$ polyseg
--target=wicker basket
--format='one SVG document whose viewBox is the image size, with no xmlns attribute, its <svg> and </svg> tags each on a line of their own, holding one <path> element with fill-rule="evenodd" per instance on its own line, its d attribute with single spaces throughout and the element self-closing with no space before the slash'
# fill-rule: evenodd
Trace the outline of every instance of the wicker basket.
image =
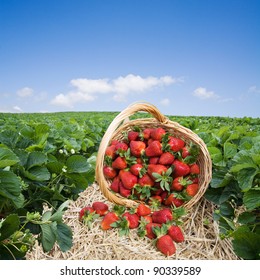
<svg viewBox="0 0 260 280">
<path fill-rule="evenodd" d="M 212 165 L 209 153 L 205 144 L 196 134 L 189 129 L 182 126 L 176 122 L 170 120 L 162 114 L 160 112 L 154 105 L 144 102 L 139 102 L 131 105 L 116 116 L 108 128 L 102 139 L 98 152 L 96 164 L 96 180 L 100 187 L 100 189 L 105 197 L 110 201 L 116 204 L 123 205 L 127 207 L 135 207 L 139 202 L 125 198 L 116 193 L 113 193 L 110 189 L 111 180 L 105 178 L 103 172 L 104 158 L 106 149 L 112 140 L 123 140 L 123 134 L 122 132 L 131 130 L 134 126 L 138 126 L 142 129 L 147 128 L 154 128 L 161 127 L 173 135 L 182 139 L 187 143 L 192 143 L 199 145 L 200 151 L 197 163 L 200 167 L 199 184 L 199 191 L 193 198 L 184 204 L 187 209 L 191 208 L 204 194 L 211 179 L 212 171 Z M 146 112 L 151 114 L 155 118 L 143 118 L 129 121 L 129 117 L 138 112 Z"/>
</svg>

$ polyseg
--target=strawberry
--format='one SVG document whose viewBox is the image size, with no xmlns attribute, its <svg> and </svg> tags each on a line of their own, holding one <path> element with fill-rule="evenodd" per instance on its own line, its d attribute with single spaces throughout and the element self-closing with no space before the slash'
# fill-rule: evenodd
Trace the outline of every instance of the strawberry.
<svg viewBox="0 0 260 280">
<path fill-rule="evenodd" d="M 134 175 L 137 176 L 141 175 L 140 174 L 141 169 L 142 171 L 143 165 L 139 163 L 135 163 L 137 164 L 133 164 L 130 168 L 130 172 Z"/>
<path fill-rule="evenodd" d="M 191 184 L 187 186 L 186 191 L 187 194 L 192 197 L 196 195 L 198 191 L 199 187 L 199 185 L 197 184 Z"/>
<path fill-rule="evenodd" d="M 164 208 L 166 209 L 163 209 L 153 212 L 152 217 L 154 223 L 157 223 L 162 224 L 173 219 L 172 211 L 168 208 Z"/>
<path fill-rule="evenodd" d="M 114 140 L 111 141 L 110 145 L 112 145 L 116 146 L 119 142 L 119 141 L 114 139 Z"/>
<path fill-rule="evenodd" d="M 124 213 L 125 209 L 125 207 L 116 205 L 113 208 L 113 210 L 109 212 L 104 216 L 102 221 L 101 222 L 101 227 L 103 230 L 107 230 L 112 228 L 113 227 L 112 224 L 118 222 L 120 218 L 118 217 L 120 216 Z"/>
<path fill-rule="evenodd" d="M 161 141 L 164 134 L 165 136 L 166 132 L 163 128 L 159 127 L 160 128 L 156 128 L 151 131 L 151 137 L 154 141 L 155 140 Z"/>
<path fill-rule="evenodd" d="M 151 215 L 145 215 L 147 216 L 142 216 L 142 217 L 145 221 L 147 223 L 152 223 L 152 219 Z"/>
<path fill-rule="evenodd" d="M 163 201 L 164 205 L 169 206 L 176 205 L 174 206 L 179 207 L 185 202 L 182 199 L 178 198 L 175 197 L 174 194 L 170 194 L 164 201 L 164 203 Z"/>
<path fill-rule="evenodd" d="M 172 239 L 174 241 L 177 243 L 180 243 L 184 241 L 184 236 L 182 231 L 180 227 L 176 225 L 171 225 L 173 226 L 170 226 L 167 233 Z"/>
<path fill-rule="evenodd" d="M 110 157 L 112 159 L 114 159 L 116 155 L 115 150 L 115 145 L 111 145 L 107 147 L 105 152 L 105 156 Z"/>
<path fill-rule="evenodd" d="M 119 191 L 120 195 L 127 198 L 131 195 L 131 191 L 130 189 L 126 189 L 123 185 L 121 181 L 120 180 L 119 187 Z"/>
<path fill-rule="evenodd" d="M 191 155 L 190 154 L 190 153 L 187 147 L 185 145 L 182 149 L 182 153 L 181 154 L 183 159 Z"/>
<path fill-rule="evenodd" d="M 137 140 L 139 136 L 139 132 L 133 131 L 129 131 L 128 134 L 128 138 L 129 142 L 132 141 L 133 141 Z"/>
<path fill-rule="evenodd" d="M 100 215 L 96 213 L 96 212 L 93 208 L 93 207 L 88 206 L 81 209 L 79 215 L 79 221 L 83 222 L 88 228 L 91 228 L 92 224 L 93 224 L 94 220 L 100 217 Z"/>
<path fill-rule="evenodd" d="M 132 190 L 131 189 L 136 185 L 138 180 L 137 176 L 133 175 L 130 171 L 122 170 L 120 170 L 119 175 L 121 181 L 124 187 L 124 188 Z"/>
<path fill-rule="evenodd" d="M 149 222 L 151 223 L 147 223 L 145 226 L 145 237 L 146 235 L 149 239 L 153 239 L 157 237 L 156 236 L 153 230 L 156 227 L 161 227 L 161 224 L 157 223 Z"/>
<path fill-rule="evenodd" d="M 119 153 L 121 151 L 127 151 L 128 149 L 128 145 L 126 143 L 122 142 L 118 142 L 115 146 L 115 152 Z"/>
<path fill-rule="evenodd" d="M 167 171 L 167 167 L 163 166 L 165 165 L 155 164 L 149 164 L 147 170 L 147 172 L 152 179 L 156 180 L 156 179 L 153 175 L 153 173 L 157 173 L 157 174 L 161 175 Z"/>
<path fill-rule="evenodd" d="M 119 176 L 115 176 L 117 177 L 114 177 L 112 182 L 110 186 L 110 189 L 115 192 L 118 193 L 119 191 L 119 186 L 120 180 Z"/>
<path fill-rule="evenodd" d="M 145 150 L 145 152 L 146 156 L 151 157 L 156 157 L 161 156 L 162 152 L 163 154 L 162 148 L 162 144 L 158 141 L 154 140 L 156 141 L 152 141 Z"/>
<path fill-rule="evenodd" d="M 169 139 L 168 145 L 169 145 L 171 150 L 175 152 L 177 152 L 181 150 L 185 145 L 185 142 L 179 138 L 174 137 L 170 136 Z"/>
<path fill-rule="evenodd" d="M 137 214 L 133 213 L 133 214 L 129 212 L 126 212 L 121 216 L 127 219 L 126 220 L 128 221 L 128 227 L 131 229 L 137 228 L 139 224 L 139 216 Z"/>
<path fill-rule="evenodd" d="M 112 163 L 112 168 L 117 169 L 125 169 L 127 167 L 127 163 L 125 158 L 123 157 L 118 156 Z"/>
<path fill-rule="evenodd" d="M 131 141 L 130 144 L 130 151 L 132 155 L 136 157 L 140 157 L 145 150 L 146 146 L 146 144 L 142 141 Z"/>
<path fill-rule="evenodd" d="M 117 171 L 113 168 L 109 166 L 105 165 L 103 168 L 103 172 L 105 177 L 109 179 L 114 179 L 112 178 L 116 177 L 117 173 Z"/>
<path fill-rule="evenodd" d="M 188 183 L 188 181 L 181 176 L 182 177 L 178 177 L 174 178 L 174 179 L 171 186 L 171 190 L 176 191 L 182 191 L 185 185 L 186 187 Z"/>
<path fill-rule="evenodd" d="M 149 140 L 148 139 L 150 138 L 151 134 L 151 131 L 154 129 L 148 128 L 147 128 L 143 130 L 142 135 L 143 139 Z"/>
<path fill-rule="evenodd" d="M 175 158 L 173 154 L 169 152 L 166 152 L 162 154 L 159 159 L 159 164 L 167 165 L 171 165 L 173 162 Z"/>
<path fill-rule="evenodd" d="M 194 163 L 195 164 L 190 165 L 190 174 L 200 174 L 200 168 L 198 164 Z"/>
<path fill-rule="evenodd" d="M 171 236 L 166 234 L 159 237 L 156 242 L 156 246 L 158 250 L 162 253 L 167 256 L 171 256 L 172 255 L 176 252 L 176 248 L 174 243 L 171 237 L 169 237 Z"/>
<path fill-rule="evenodd" d="M 174 168 L 173 171 L 173 175 L 175 178 L 178 177 L 185 176 L 189 174 L 190 172 L 190 167 L 185 163 L 179 160 L 174 160 L 173 164 Z"/>
<path fill-rule="evenodd" d="M 154 185 L 154 182 L 150 176 L 147 173 L 143 175 L 141 179 L 140 177 L 138 180 L 138 184 L 142 187 L 148 186 L 151 187 Z"/>
<path fill-rule="evenodd" d="M 108 212 L 104 217 L 102 221 L 101 222 L 101 227 L 103 230 L 107 230 L 112 228 L 111 225 L 113 223 L 119 220 L 119 218 L 117 214 L 113 212 Z"/>
<path fill-rule="evenodd" d="M 151 214 L 151 209 L 146 205 L 142 203 L 140 203 L 137 208 L 136 211 L 137 215 L 140 216 L 146 216 Z"/>
<path fill-rule="evenodd" d="M 92 207 L 96 212 L 98 214 L 101 216 L 104 216 L 108 211 L 108 205 L 104 204 L 106 203 L 100 202 L 96 201 L 98 202 L 93 202 Z"/>
<path fill-rule="evenodd" d="M 159 162 L 160 157 L 153 157 L 149 158 L 149 164 L 158 164 Z"/>
<path fill-rule="evenodd" d="M 155 196 L 151 196 L 148 201 L 148 203 L 151 208 L 151 209 L 156 210 L 158 210 L 162 203 L 162 199 L 161 196 L 157 195 L 153 195 Z"/>
<path fill-rule="evenodd" d="M 87 215 L 94 212 L 94 209 L 92 207 L 88 206 L 84 207 L 80 210 L 79 215 L 79 220 L 82 221 L 85 215 L 86 217 Z"/>
</svg>

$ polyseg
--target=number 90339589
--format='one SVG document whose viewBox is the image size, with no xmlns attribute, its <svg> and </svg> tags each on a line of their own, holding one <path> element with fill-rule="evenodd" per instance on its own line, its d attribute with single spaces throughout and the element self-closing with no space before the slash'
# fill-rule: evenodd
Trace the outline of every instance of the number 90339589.
<svg viewBox="0 0 260 280">
<path fill-rule="evenodd" d="M 194 266 L 188 267 L 189 266 L 185 267 L 154 267 L 153 269 L 154 275 L 199 275 L 201 271 L 201 267 L 192 267 Z"/>
</svg>

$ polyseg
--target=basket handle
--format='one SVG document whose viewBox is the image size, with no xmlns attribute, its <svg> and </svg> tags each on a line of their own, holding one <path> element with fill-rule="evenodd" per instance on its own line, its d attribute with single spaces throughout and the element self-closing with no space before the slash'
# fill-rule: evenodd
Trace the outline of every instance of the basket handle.
<svg viewBox="0 0 260 280">
<path fill-rule="evenodd" d="M 160 122 L 163 123 L 167 123 L 169 119 L 162 114 L 161 113 L 156 106 L 147 102 L 136 102 L 132 104 L 131 104 L 118 115 L 116 117 L 112 123 L 113 123 L 118 126 L 121 122 L 129 117 L 134 114 L 138 112 L 146 112 L 151 114 L 156 119 Z"/>
<path fill-rule="evenodd" d="M 160 122 L 165 124 L 170 120 L 162 114 L 161 113 L 156 106 L 153 105 L 147 102 L 137 102 L 130 105 L 120 113 L 116 116 L 109 126 L 103 138 L 103 144 L 107 145 L 109 141 L 108 140 L 121 123 L 132 115 L 138 112 L 146 112 L 152 114 L 156 120 L 157 119 Z"/>
</svg>

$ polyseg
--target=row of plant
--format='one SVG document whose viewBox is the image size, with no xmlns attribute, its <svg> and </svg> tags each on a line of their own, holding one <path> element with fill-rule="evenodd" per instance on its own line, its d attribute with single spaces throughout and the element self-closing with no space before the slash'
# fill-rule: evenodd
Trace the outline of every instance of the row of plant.
<svg viewBox="0 0 260 280">
<path fill-rule="evenodd" d="M 39 114 L 0 114 L 0 259 L 22 259 L 34 245 L 36 238 L 45 251 L 50 251 L 56 241 L 62 251 L 68 250 L 72 244 L 72 233 L 70 228 L 63 223 L 62 216 L 70 200 L 75 200 L 78 196 L 88 185 L 93 183 L 94 177 L 96 155 L 100 141 L 106 129 L 117 113 L 75 113 Z M 169 118 L 189 128 L 199 135 L 206 143 L 212 158 L 213 166 L 213 177 L 205 197 L 217 205 L 214 217 L 219 223 L 221 238 L 232 238 L 234 250 L 239 257 L 246 259 L 260 259 L 260 254 L 260 156 L 260 119 L 246 118 L 202 117 L 181 117 L 177 116 Z M 136 114 L 135 118 L 144 117 L 140 114 Z"/>
</svg>

